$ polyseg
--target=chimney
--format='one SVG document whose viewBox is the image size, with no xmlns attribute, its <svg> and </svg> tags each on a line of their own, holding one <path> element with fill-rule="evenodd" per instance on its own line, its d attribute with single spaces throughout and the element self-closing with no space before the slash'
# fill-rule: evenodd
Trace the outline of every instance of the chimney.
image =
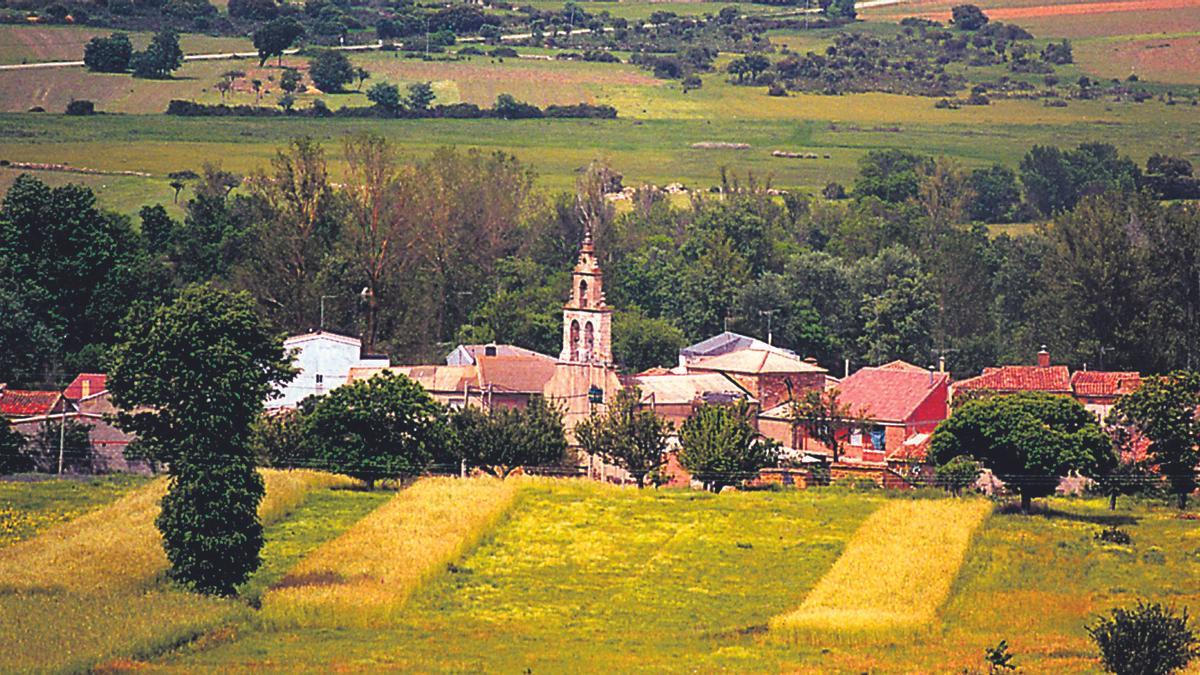
<svg viewBox="0 0 1200 675">
<path fill-rule="evenodd" d="M 485 345 L 485 356 L 493 357 L 497 355 L 497 345 L 493 343 Z"/>
<path fill-rule="evenodd" d="M 1046 368 L 1050 366 L 1050 354 L 1047 350 L 1045 344 L 1037 354 L 1037 363 L 1039 367 Z"/>
<path fill-rule="evenodd" d="M 90 380 L 85 378 L 81 383 L 81 387 L 80 398 L 87 398 L 90 394 Z"/>
<path fill-rule="evenodd" d="M 938 373 L 945 373 L 945 359 L 944 355 L 940 355 L 938 361 Z"/>
</svg>

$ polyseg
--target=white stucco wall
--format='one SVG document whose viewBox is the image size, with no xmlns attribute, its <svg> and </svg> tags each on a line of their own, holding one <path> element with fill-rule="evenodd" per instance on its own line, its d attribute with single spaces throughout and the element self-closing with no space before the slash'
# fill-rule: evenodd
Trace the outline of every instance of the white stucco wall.
<svg viewBox="0 0 1200 675">
<path fill-rule="evenodd" d="M 311 395 L 323 395 L 345 383 L 350 369 L 354 367 L 369 365 L 376 366 L 388 366 L 387 360 L 372 360 L 367 362 L 360 359 L 360 343 L 357 339 L 329 333 L 320 333 L 292 337 L 285 341 L 285 350 L 295 350 L 294 365 L 300 370 L 294 380 L 280 389 L 281 396 L 270 400 L 265 404 L 268 409 L 297 406 L 300 401 Z"/>
</svg>

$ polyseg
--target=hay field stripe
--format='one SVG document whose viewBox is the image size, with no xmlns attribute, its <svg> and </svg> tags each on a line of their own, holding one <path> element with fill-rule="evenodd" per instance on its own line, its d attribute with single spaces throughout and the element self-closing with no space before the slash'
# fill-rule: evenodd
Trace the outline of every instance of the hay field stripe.
<svg viewBox="0 0 1200 675">
<path fill-rule="evenodd" d="M 855 634 L 903 630 L 920 630 L 932 624 L 949 593 L 964 559 L 972 537 L 991 511 L 991 504 L 985 501 L 923 500 L 890 502 L 868 517 L 851 539 L 843 553 L 795 611 L 774 618 L 770 623 L 772 632 L 785 638 L 796 639 L 814 632 Z"/>
<path fill-rule="evenodd" d="M 313 552 L 264 595 L 260 617 L 265 625 L 275 627 L 362 627 L 389 624 L 413 592 L 442 571 L 447 564 L 461 557 L 488 534 L 513 504 L 523 480 L 425 478 L 405 490 L 337 538 Z"/>
</svg>

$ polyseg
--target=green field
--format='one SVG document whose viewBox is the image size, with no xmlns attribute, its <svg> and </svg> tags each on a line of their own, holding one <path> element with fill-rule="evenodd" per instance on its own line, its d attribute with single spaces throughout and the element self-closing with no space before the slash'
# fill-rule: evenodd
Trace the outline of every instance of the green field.
<svg viewBox="0 0 1200 675">
<path fill-rule="evenodd" d="M 385 80 L 402 86 L 419 81 L 432 82 L 440 103 L 468 102 L 488 107 L 503 92 L 538 105 L 587 102 L 617 107 L 619 121 L 559 120 L 509 122 L 492 120 L 174 119 L 160 115 L 171 99 L 274 106 L 280 67 L 258 67 L 256 60 L 188 62 L 171 81 L 153 81 L 67 68 L 33 71 L 0 71 L 0 114 L 0 140 L 0 193 L 18 174 L 2 160 L 64 164 L 106 171 L 131 170 L 152 173 L 151 178 L 39 172 L 48 183 L 81 182 L 95 189 L 103 206 L 133 214 L 144 204 L 164 203 L 178 216 L 166 174 L 212 161 L 241 174 L 260 168 L 292 137 L 308 134 L 327 144 L 336 176 L 342 171 L 340 144 L 345 135 L 365 130 L 387 135 L 413 157 L 450 144 L 511 152 L 537 170 L 540 187 L 555 191 L 572 189 L 578 169 L 603 158 L 626 177 L 626 185 L 681 183 L 701 190 L 717 183 L 721 167 L 770 179 L 776 187 L 815 192 L 831 181 L 852 182 L 860 158 L 871 149 L 893 147 L 956 158 L 971 167 L 999 161 L 1013 167 L 1033 143 L 1071 145 L 1089 141 L 1111 142 L 1138 162 L 1159 151 L 1200 162 L 1200 118 L 1186 97 L 1181 106 L 1153 100 L 1141 104 L 1074 100 L 1065 108 L 1048 108 L 1036 100 L 996 100 L 989 106 L 937 111 L 933 99 L 880 94 L 767 96 L 765 88 L 732 86 L 720 71 L 704 75 L 702 88 L 685 92 L 678 82 L 656 80 L 648 71 L 629 65 L 477 56 L 458 61 L 423 61 L 388 52 L 352 53 L 351 61 L 373 73 L 363 88 Z M 1156 91 L 1200 82 L 1200 16 L 1189 9 L 1174 10 L 1175 26 L 1162 35 L 1141 18 L 1153 11 L 1055 16 L 1055 7 L 1076 4 L 1075 0 L 988 0 L 979 3 L 989 12 L 1038 10 L 1044 14 L 1015 20 L 1033 29 L 1040 43 L 1060 35 L 1073 34 L 1077 63 L 1060 69 L 1061 79 L 1125 77 L 1131 70 Z M 63 57 L 95 31 L 82 27 L 0 27 L 0 62 Z M 854 30 L 889 35 L 900 16 L 945 13 L 953 2 L 918 0 L 864 11 Z M 723 3 L 596 2 L 585 8 L 639 19 L 657 11 L 699 14 L 719 11 Z M 776 30 L 771 41 L 794 51 L 824 50 L 835 30 Z M 367 105 L 365 94 L 355 91 L 331 95 L 313 91 L 297 96 L 300 108 L 319 98 L 332 107 Z M 106 115 L 85 119 L 57 115 L 75 98 L 92 99 Z M 188 36 L 183 45 L 191 52 L 246 46 L 223 38 Z M 224 100 L 214 85 L 231 68 L 246 73 Z M 773 150 L 816 153 L 820 160 L 772 158 Z M 693 143 L 748 143 L 746 150 L 696 148 Z M 552 50 L 519 48 L 528 57 L 546 57 Z M 991 79 L 1007 74 L 1001 67 L 978 71 Z M 1123 17 L 1123 26 L 1085 27 Z M 284 64 L 303 68 L 306 59 L 290 56 Z M 744 11 L 777 11 L 764 6 L 740 5 Z M 1053 23 L 1070 20 L 1075 34 Z M 733 56 L 723 54 L 716 62 L 719 69 Z M 546 10 L 562 3 L 536 0 Z M 48 113 L 21 114 L 37 105 Z M 253 91 L 251 80 L 262 82 L 261 93 Z"/>
<path fill-rule="evenodd" d="M 1007 639 L 1023 672 L 1094 672 L 1098 661 L 1083 626 L 1106 609 L 1142 598 L 1200 608 L 1200 530 L 1163 504 L 1127 500 L 1109 512 L 1103 499 L 1051 499 L 1036 516 L 991 513 L 979 527 L 958 528 L 958 514 L 990 512 L 987 502 L 836 488 L 723 494 L 625 489 L 578 481 L 523 481 L 506 515 L 471 546 L 429 576 L 403 606 L 383 622 L 355 622 L 356 606 L 344 604 L 342 628 L 290 628 L 258 617 L 257 602 L 269 588 L 295 587 L 287 575 L 326 559 L 346 568 L 387 566 L 390 552 L 443 530 L 442 519 L 419 517 L 404 526 L 405 513 L 428 513 L 470 497 L 471 485 L 407 493 L 323 489 L 310 478 L 282 483 L 268 475 L 274 522 L 267 527 L 263 567 L 242 590 L 243 601 L 201 599 L 143 577 L 138 564 L 120 564 L 131 550 L 155 544 L 153 539 L 106 536 L 119 513 L 140 513 L 141 493 L 118 510 L 57 527 L 0 555 L 2 669 L 84 667 L 186 671 L 327 672 L 331 670 L 713 672 L 957 672 L 983 669 L 983 648 Z M 803 607 L 821 607 L 819 630 L 785 631 L 772 619 Z M 9 492 L 12 502 L 33 509 L 60 488 L 52 483 L 24 483 Z M 53 550 L 66 571 L 55 589 L 32 557 Z M 886 617 L 888 626 L 864 632 L 837 618 L 846 612 Z M 1116 524 L 1133 535 L 1132 545 L 1114 546 L 1093 539 L 1102 527 Z M 388 588 L 363 579 L 346 588 L 368 604 Z M 112 486 L 84 483 L 99 501 Z M 363 533 L 402 532 L 413 535 L 373 537 Z M 901 540 L 927 543 L 897 551 Z M 87 588 L 104 577 L 105 588 Z"/>
<path fill-rule="evenodd" d="M 127 492 L 143 484 L 146 480 L 137 476 L 115 475 L 81 480 L 38 480 L 36 485 L 18 480 L 0 481 L 0 547 L 26 539 L 49 527 L 71 520 L 83 514 L 112 502 Z"/>
</svg>

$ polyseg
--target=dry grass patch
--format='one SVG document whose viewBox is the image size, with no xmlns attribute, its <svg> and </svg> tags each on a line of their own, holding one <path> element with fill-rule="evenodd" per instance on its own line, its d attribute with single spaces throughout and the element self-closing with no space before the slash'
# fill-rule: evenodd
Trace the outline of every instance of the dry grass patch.
<svg viewBox="0 0 1200 675">
<path fill-rule="evenodd" d="M 415 590 L 479 542 L 511 507 L 522 480 L 432 478 L 420 481 L 365 518 L 340 537 L 318 549 L 299 564 L 264 597 L 262 616 L 266 624 L 276 626 L 361 626 L 387 623 Z"/>
<path fill-rule="evenodd" d="M 857 531 L 838 560 L 796 610 L 773 619 L 769 624 L 774 633 L 792 639 L 812 635 L 880 633 L 901 630 L 919 631 L 933 624 L 939 608 L 947 598 L 974 533 L 991 511 L 991 503 L 984 501 L 929 500 L 890 502 L 869 517 Z"/>
<path fill-rule="evenodd" d="M 167 485 L 166 479 L 161 479 L 126 496 L 109 506 L 47 531 L 39 536 L 0 550 L 0 587 L 11 589 L 54 589 L 78 593 L 110 593 L 145 587 L 154 583 L 168 564 L 155 523 Z M 354 483 L 349 478 L 319 472 L 263 470 L 267 491 L 258 511 L 265 524 L 285 516 L 313 490 Z"/>
<path fill-rule="evenodd" d="M 191 639 L 246 611 L 245 605 L 232 600 L 209 598 L 182 591 L 162 582 L 168 564 L 154 523 L 168 481 L 159 479 L 104 508 L 0 550 L 0 672 L 86 670 L 103 661 L 121 657 L 142 657 Z M 353 483 L 349 478 L 311 471 L 263 471 L 268 495 L 260 506 L 260 517 L 268 523 L 283 517 L 314 490 Z"/>
</svg>

